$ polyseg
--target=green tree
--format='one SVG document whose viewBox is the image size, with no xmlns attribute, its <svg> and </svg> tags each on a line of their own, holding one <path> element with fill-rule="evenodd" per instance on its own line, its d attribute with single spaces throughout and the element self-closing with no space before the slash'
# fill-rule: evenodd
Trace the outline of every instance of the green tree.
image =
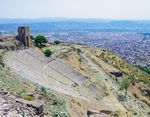
<svg viewBox="0 0 150 117">
<path fill-rule="evenodd" d="M 44 52 L 45 56 L 50 57 L 52 54 L 53 53 L 51 49 L 46 49 Z"/>
<path fill-rule="evenodd" d="M 60 42 L 59 40 L 55 40 L 54 43 L 55 44 L 57 45 L 61 43 Z"/>
<path fill-rule="evenodd" d="M 48 40 L 46 39 L 47 38 L 41 35 L 39 35 L 35 37 L 35 42 L 36 46 L 43 46 L 43 44 L 48 42 Z"/>
<path fill-rule="evenodd" d="M 123 79 L 120 85 L 120 90 L 125 90 L 125 98 L 127 96 L 127 92 L 130 85 L 130 81 L 129 83 L 128 79 Z"/>
</svg>

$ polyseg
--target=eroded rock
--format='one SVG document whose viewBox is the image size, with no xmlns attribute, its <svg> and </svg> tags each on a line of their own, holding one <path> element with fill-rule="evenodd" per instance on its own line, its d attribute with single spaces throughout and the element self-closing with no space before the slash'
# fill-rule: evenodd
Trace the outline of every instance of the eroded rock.
<svg viewBox="0 0 150 117">
<path fill-rule="evenodd" d="M 112 74 L 117 77 L 122 77 L 123 75 L 123 73 L 121 72 L 109 72 Z"/>
<path fill-rule="evenodd" d="M 30 106 L 27 106 L 27 102 L 26 104 L 25 101 L 22 100 L 22 101 L 18 99 L 18 102 L 16 98 L 16 97 L 10 94 L 6 91 L 2 89 L 0 89 L 0 117 L 43 117 L 44 115 L 43 110 L 43 106 L 34 105 Z"/>
</svg>

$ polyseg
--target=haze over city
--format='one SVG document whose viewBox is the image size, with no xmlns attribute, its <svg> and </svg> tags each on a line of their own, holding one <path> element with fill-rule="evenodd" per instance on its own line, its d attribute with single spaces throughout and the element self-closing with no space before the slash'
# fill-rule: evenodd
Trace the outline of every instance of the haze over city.
<svg viewBox="0 0 150 117">
<path fill-rule="evenodd" d="M 137 20 L 141 19 L 148 20 L 150 19 L 150 0 L 43 0 L 0 0 L 0 18 L 30 18 L 49 17 L 58 17 L 77 18 L 93 18 L 112 19 L 124 19 Z"/>
</svg>

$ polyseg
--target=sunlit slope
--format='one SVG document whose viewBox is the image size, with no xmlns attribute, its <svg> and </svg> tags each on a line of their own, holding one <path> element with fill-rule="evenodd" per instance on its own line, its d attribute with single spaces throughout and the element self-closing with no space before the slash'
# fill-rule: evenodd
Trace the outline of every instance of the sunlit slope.
<svg viewBox="0 0 150 117">
<path fill-rule="evenodd" d="M 30 80 L 54 91 L 59 95 L 63 96 L 67 103 L 67 107 L 70 114 L 74 117 L 82 117 L 87 114 L 88 110 L 90 109 L 98 111 L 102 111 L 104 110 L 111 111 L 111 114 L 102 113 L 106 116 L 114 116 L 114 115 L 122 117 L 136 117 L 147 116 L 149 111 L 148 102 L 148 98 L 140 92 L 140 87 L 148 88 L 146 83 L 138 79 L 143 75 L 144 79 L 150 78 L 146 74 L 126 62 L 122 59 L 116 55 L 104 49 L 92 48 L 88 46 L 75 44 L 65 44 L 55 45 L 47 48 L 53 49 L 54 53 L 50 58 L 45 57 L 41 50 L 33 48 L 17 51 L 10 51 L 6 53 L 4 58 L 6 63 L 11 69 L 19 74 L 25 78 Z M 124 92 L 120 92 L 120 81 L 127 78 L 131 83 L 128 92 L 126 101 L 120 101 L 118 98 L 119 95 L 124 95 Z M 111 73 L 114 72 L 122 72 L 122 76 L 117 77 Z M 133 77 L 133 73 L 129 77 L 129 73 L 131 73 L 135 70 L 139 72 L 138 74 L 134 73 L 137 78 Z M 140 98 L 135 97 L 134 92 L 136 92 Z M 134 88 L 136 91 L 129 90 Z M 114 65 L 118 65 L 119 67 L 117 67 Z M 98 114 L 102 116 L 101 113 Z M 123 67 L 120 67 L 123 64 Z"/>
</svg>

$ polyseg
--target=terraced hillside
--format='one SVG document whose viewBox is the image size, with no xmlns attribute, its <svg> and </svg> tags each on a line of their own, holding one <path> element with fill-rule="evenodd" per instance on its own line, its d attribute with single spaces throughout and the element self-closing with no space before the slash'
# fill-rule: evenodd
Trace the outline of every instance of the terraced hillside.
<svg viewBox="0 0 150 117">
<path fill-rule="evenodd" d="M 0 117 L 53 117 L 57 116 L 66 117 L 70 117 L 66 110 L 66 105 L 65 101 L 58 96 L 54 95 L 54 93 L 45 88 L 26 79 L 20 75 L 13 71 L 5 65 L 4 65 L 2 60 L 1 57 L 3 56 L 4 52 L 3 50 L 0 50 L 0 96 Z"/>
<path fill-rule="evenodd" d="M 142 95 L 139 89 L 136 85 L 130 86 L 131 89 L 135 88 L 137 92 L 136 93 L 142 97 L 138 98 L 134 96 L 132 90 L 129 90 L 128 92 L 126 101 L 122 101 L 117 98 L 124 93 L 119 90 L 120 87 L 119 82 L 123 79 L 128 77 L 128 74 L 124 74 L 118 78 L 110 73 L 113 72 L 122 72 L 121 70 L 113 66 L 109 63 L 96 55 L 96 53 L 105 51 L 105 50 L 93 48 L 86 46 L 74 44 L 59 44 L 61 45 L 50 46 L 54 51 L 54 55 L 49 58 L 45 57 L 41 51 L 37 49 L 33 48 L 17 51 L 10 51 L 5 54 L 4 59 L 5 64 L 15 72 L 19 74 L 23 77 L 44 87 L 45 87 L 54 92 L 59 96 L 66 100 L 67 104 L 67 109 L 72 117 L 91 117 L 95 116 L 102 117 L 118 116 L 123 117 L 144 117 L 149 116 L 149 112 L 150 110 L 148 104 L 148 97 Z M 145 84 L 139 86 L 144 86 L 147 88 Z M 141 102 L 140 98 L 143 99 Z"/>
</svg>

